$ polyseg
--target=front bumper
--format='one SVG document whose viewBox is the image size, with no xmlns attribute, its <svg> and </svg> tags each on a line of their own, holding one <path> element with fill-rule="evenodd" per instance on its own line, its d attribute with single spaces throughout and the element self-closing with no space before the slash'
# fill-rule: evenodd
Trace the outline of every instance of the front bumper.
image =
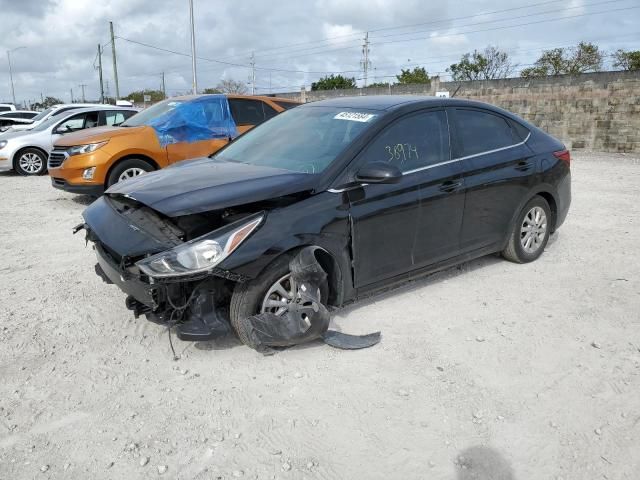
<svg viewBox="0 0 640 480">
<path fill-rule="evenodd" d="M 4 157 L 0 154 L 0 172 L 5 171 L 9 171 L 13 169 L 12 163 L 10 158 Z"/>
<path fill-rule="evenodd" d="M 99 196 L 104 193 L 104 186 L 109 168 L 111 156 L 101 148 L 93 152 L 85 154 L 70 156 L 67 155 L 65 159 L 58 158 L 49 160 L 48 167 L 49 176 L 51 177 L 53 186 L 71 193 L 84 194 Z M 83 178 L 83 173 L 86 169 L 91 167 L 95 168 L 92 180 L 87 180 Z M 61 153 L 54 150 L 52 154 Z"/>
<path fill-rule="evenodd" d="M 115 284 L 126 294 L 131 297 L 151 311 L 156 310 L 159 306 L 160 295 L 158 287 L 153 287 L 148 283 L 143 281 L 136 275 L 132 272 L 122 268 L 117 264 L 100 244 L 95 244 L 94 248 L 96 253 L 98 263 L 96 269 L 96 273 L 103 278 L 104 282 Z"/>
<path fill-rule="evenodd" d="M 104 185 L 100 184 L 84 184 L 76 185 L 72 184 L 61 178 L 57 178 L 52 176 L 51 181 L 53 187 L 68 192 L 78 194 L 84 194 L 93 196 L 97 197 L 101 196 L 104 192 Z"/>
</svg>

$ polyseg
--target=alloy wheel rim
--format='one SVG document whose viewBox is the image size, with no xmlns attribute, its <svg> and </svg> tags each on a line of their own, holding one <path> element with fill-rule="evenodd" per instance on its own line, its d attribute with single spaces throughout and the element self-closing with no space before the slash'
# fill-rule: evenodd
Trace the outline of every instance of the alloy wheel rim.
<svg viewBox="0 0 640 480">
<path fill-rule="evenodd" d="M 278 316 L 282 316 L 288 312 L 290 303 L 294 300 L 297 287 L 290 272 L 279 279 L 267 290 L 261 308 L 260 313 L 272 313 Z"/>
<path fill-rule="evenodd" d="M 545 239 L 547 231 L 547 217 L 545 211 L 541 207 L 537 206 L 529 210 L 525 216 L 521 226 L 520 237 L 521 246 L 526 253 L 532 254 L 537 252 L 541 247 Z"/>
<path fill-rule="evenodd" d="M 118 180 L 119 182 L 125 180 L 136 177 L 145 173 L 147 173 L 144 169 L 136 167 L 132 168 L 130 168 L 123 171 L 119 177 Z"/>
<path fill-rule="evenodd" d="M 42 170 L 43 166 L 43 162 L 42 158 L 38 155 L 34 153 L 29 152 L 22 155 L 19 160 L 19 165 L 22 170 L 28 173 L 33 174 L 37 173 Z"/>
</svg>

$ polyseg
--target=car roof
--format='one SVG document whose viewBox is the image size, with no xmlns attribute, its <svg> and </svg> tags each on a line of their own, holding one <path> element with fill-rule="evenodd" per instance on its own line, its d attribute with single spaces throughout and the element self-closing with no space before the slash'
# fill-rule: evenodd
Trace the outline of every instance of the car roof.
<svg viewBox="0 0 640 480">
<path fill-rule="evenodd" d="M 166 100 L 182 100 L 186 101 L 191 100 L 198 98 L 215 95 L 223 95 L 229 98 L 238 98 L 255 99 L 262 100 L 281 101 L 293 103 L 301 103 L 298 101 L 293 99 L 270 96 L 251 95 L 229 94 L 200 94 L 196 95 L 185 95 L 167 98 Z"/>
<path fill-rule="evenodd" d="M 124 107 L 108 105 L 98 105 L 91 107 L 86 107 L 74 109 L 69 110 L 60 114 L 60 118 L 65 117 L 68 115 L 75 115 L 81 113 L 96 111 L 110 111 L 114 110 L 121 111 L 134 111 L 138 112 L 139 109 L 131 107 Z"/>
<path fill-rule="evenodd" d="M 376 110 L 389 111 L 412 104 L 423 107 L 465 106 L 473 106 L 503 112 L 502 110 L 489 104 L 470 100 L 455 98 L 446 98 L 429 96 L 409 95 L 371 95 L 367 96 L 356 96 L 335 98 L 307 103 L 304 107 L 322 106 L 346 108 L 356 108 Z"/>
</svg>

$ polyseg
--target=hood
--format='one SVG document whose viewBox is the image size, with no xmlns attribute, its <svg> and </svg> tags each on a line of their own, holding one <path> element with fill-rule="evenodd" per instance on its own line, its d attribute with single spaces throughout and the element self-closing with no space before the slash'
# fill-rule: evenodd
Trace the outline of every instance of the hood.
<svg viewBox="0 0 640 480">
<path fill-rule="evenodd" d="M 0 135 L 0 139 L 3 140 L 8 140 L 17 138 L 22 137 L 29 134 L 35 133 L 28 130 L 17 131 L 13 130 L 8 130 L 6 131 Z"/>
<path fill-rule="evenodd" d="M 257 202 L 313 189 L 317 182 L 317 175 L 260 166 L 202 158 L 203 159 L 185 161 L 174 166 L 115 184 L 107 190 L 106 195 L 124 195 L 168 216 L 173 217 L 204 212 Z"/>
<path fill-rule="evenodd" d="M 119 136 L 129 135 L 149 127 L 145 126 L 132 127 L 108 126 L 104 126 L 81 130 L 76 132 L 64 134 L 60 139 L 56 141 L 56 146 L 70 146 L 97 143 Z"/>
</svg>

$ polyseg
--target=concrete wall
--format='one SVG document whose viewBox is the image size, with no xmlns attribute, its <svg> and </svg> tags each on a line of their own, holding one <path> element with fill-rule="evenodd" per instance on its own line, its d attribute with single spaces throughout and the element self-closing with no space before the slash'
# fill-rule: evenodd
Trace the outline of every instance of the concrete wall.
<svg viewBox="0 0 640 480">
<path fill-rule="evenodd" d="M 560 139 L 572 150 L 585 149 L 610 152 L 640 152 L 640 72 L 607 72 L 591 73 L 574 76 L 561 76 L 532 79 L 519 78 L 485 81 L 461 82 L 440 82 L 436 79 L 429 87 L 422 85 L 399 85 L 388 88 L 377 88 L 283 93 L 277 95 L 309 102 L 334 97 L 361 95 L 403 94 L 434 95 L 436 91 L 448 91 L 452 94 L 459 88 L 456 97 L 465 98 L 487 102 L 504 108 L 522 117 Z"/>
</svg>

